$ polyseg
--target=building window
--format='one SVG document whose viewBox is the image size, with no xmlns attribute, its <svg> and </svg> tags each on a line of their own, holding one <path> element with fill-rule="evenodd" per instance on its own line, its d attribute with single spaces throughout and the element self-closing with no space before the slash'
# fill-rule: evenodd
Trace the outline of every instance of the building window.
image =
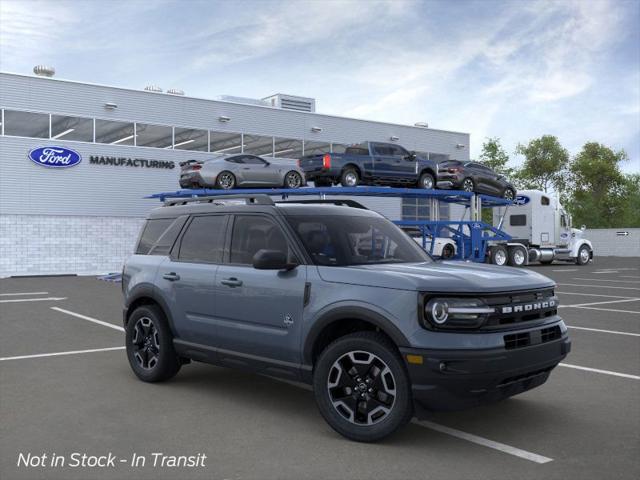
<svg viewBox="0 0 640 480">
<path fill-rule="evenodd" d="M 273 137 L 260 136 L 256 135 L 251 135 L 243 134 L 244 142 L 244 153 L 262 156 L 273 156 Z"/>
<path fill-rule="evenodd" d="M 8 110 L 4 110 L 4 135 L 40 138 L 49 138 L 50 131 L 50 116 L 46 114 L 27 112 Z"/>
<path fill-rule="evenodd" d="M 289 158 L 298 159 L 302 157 L 303 146 L 303 142 L 300 140 L 281 138 L 276 137 L 274 140 L 274 157 L 285 158 Z"/>
<path fill-rule="evenodd" d="M 242 153 L 243 142 L 242 141 L 242 135 L 237 133 L 220 132 L 212 131 L 210 133 L 210 153 L 227 154 L 233 154 Z"/>
<path fill-rule="evenodd" d="M 314 155 L 328 153 L 331 151 L 331 147 L 330 143 L 324 142 L 304 141 L 304 155 Z"/>
<path fill-rule="evenodd" d="M 51 138 L 64 140 L 88 142 L 93 142 L 93 119 L 58 115 L 52 115 L 51 120 Z"/>
<path fill-rule="evenodd" d="M 429 199 L 425 198 L 402 198 L 402 220 L 409 220 L 418 221 L 425 220 L 430 220 L 430 210 Z"/>
<path fill-rule="evenodd" d="M 134 123 L 96 119 L 95 124 L 95 141 L 98 143 L 126 145 L 134 145 Z"/>
<path fill-rule="evenodd" d="M 174 145 L 174 149 L 187 150 L 201 151 L 208 152 L 208 132 L 205 130 L 189 129 L 176 127 L 174 131 L 175 135 Z"/>
<path fill-rule="evenodd" d="M 136 145 L 139 146 L 159 148 L 171 148 L 173 144 L 173 131 L 172 127 L 157 125 L 136 123 Z"/>
</svg>

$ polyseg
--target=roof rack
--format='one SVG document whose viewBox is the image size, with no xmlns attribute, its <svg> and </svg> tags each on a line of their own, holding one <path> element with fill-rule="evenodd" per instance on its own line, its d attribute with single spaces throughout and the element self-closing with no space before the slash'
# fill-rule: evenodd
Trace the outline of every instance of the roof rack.
<svg viewBox="0 0 640 480">
<path fill-rule="evenodd" d="M 174 198 L 165 201 L 164 207 L 183 205 L 194 203 L 210 203 L 220 205 L 228 204 L 227 200 L 244 200 L 247 205 L 251 204 L 264 205 L 274 205 L 273 200 L 268 195 L 262 194 L 245 195 L 241 194 L 232 194 L 234 195 L 214 196 L 205 196 L 185 198 Z"/>
<path fill-rule="evenodd" d="M 368 208 L 362 204 L 354 200 L 348 199 L 326 199 L 324 200 L 295 200 L 277 201 L 276 204 L 327 204 L 339 206 L 345 206 L 362 209 L 368 210 Z"/>
</svg>

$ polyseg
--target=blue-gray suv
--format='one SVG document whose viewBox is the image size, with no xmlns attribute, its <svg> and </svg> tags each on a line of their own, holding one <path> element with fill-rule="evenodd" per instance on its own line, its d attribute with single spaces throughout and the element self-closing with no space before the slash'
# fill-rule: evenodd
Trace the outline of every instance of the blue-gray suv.
<svg viewBox="0 0 640 480">
<path fill-rule="evenodd" d="M 566 326 L 557 314 L 558 302 L 551 279 L 526 270 L 433 259 L 391 221 L 354 203 L 339 205 L 305 202 L 273 202 L 268 196 L 229 196 L 171 200 L 150 213 L 140 236 L 136 252 L 125 264 L 123 278 L 126 349 L 131 368 L 142 381 L 155 382 L 172 378 L 184 364 L 195 360 L 312 384 L 319 410 L 330 426 L 349 439 L 373 442 L 390 434 L 418 414 L 431 410 L 457 409 L 502 399 L 541 385 L 570 349 Z"/>
</svg>

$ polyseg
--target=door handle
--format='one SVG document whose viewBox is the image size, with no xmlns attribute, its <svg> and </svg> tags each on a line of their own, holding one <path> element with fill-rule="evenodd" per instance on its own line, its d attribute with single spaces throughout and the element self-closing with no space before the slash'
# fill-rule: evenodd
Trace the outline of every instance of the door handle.
<svg viewBox="0 0 640 480">
<path fill-rule="evenodd" d="M 174 272 L 169 272 L 171 273 L 167 273 L 163 274 L 163 278 L 170 281 L 176 281 L 180 279 L 180 276 Z"/>
<path fill-rule="evenodd" d="M 228 286 L 232 288 L 242 286 L 243 282 L 234 277 L 233 277 L 221 280 L 221 284 L 224 285 Z"/>
</svg>

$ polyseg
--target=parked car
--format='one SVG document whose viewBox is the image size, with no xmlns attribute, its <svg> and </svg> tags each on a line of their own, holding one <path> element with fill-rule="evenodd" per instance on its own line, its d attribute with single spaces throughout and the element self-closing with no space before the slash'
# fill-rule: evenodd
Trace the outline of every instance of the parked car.
<svg viewBox="0 0 640 480">
<path fill-rule="evenodd" d="M 326 153 L 306 156 L 300 159 L 299 164 L 305 173 L 307 181 L 313 181 L 316 187 L 330 186 L 339 183 L 345 187 L 354 187 L 358 185 L 379 185 L 415 187 L 427 189 L 435 188 L 438 169 L 437 163 L 408 151 L 400 145 L 390 143 L 370 142 L 366 142 L 347 147 L 344 153 Z"/>
<path fill-rule="evenodd" d="M 231 189 L 238 187 L 273 187 L 298 188 L 306 185 L 305 174 L 292 159 L 267 159 L 254 155 L 244 154 L 230 156 L 226 155 L 216 157 L 210 160 L 201 161 L 191 160 L 180 163 L 181 170 L 179 183 L 181 188 L 208 188 Z"/>
<path fill-rule="evenodd" d="M 446 160 L 439 164 L 437 187 L 444 189 L 452 189 L 473 192 L 502 197 L 510 200 L 514 200 L 516 196 L 516 189 L 504 176 L 477 162 L 466 162 L 455 160 Z"/>
<path fill-rule="evenodd" d="M 374 442 L 390 434 L 411 420 L 416 404 L 430 411 L 458 409 L 497 401 L 542 385 L 571 349 L 567 327 L 559 315 L 554 281 L 533 271 L 490 265 L 448 261 L 436 262 L 392 222 L 370 210 L 345 206 L 273 202 L 267 195 L 233 196 L 226 203 L 223 195 L 170 201 L 150 212 L 134 254 L 125 263 L 123 275 L 125 345 L 128 360 L 135 375 L 144 382 L 168 381 L 189 361 L 205 362 L 311 384 L 320 413 L 332 428 L 349 439 Z M 417 416 L 426 415 L 425 409 L 416 409 Z"/>
<path fill-rule="evenodd" d="M 434 256 L 446 260 L 452 259 L 456 254 L 457 249 L 455 241 L 453 239 L 444 237 L 433 237 L 428 235 L 423 238 L 422 232 L 418 229 L 413 227 L 402 227 L 403 231 L 409 235 L 416 243 Z M 433 242 L 433 251 L 431 251 L 431 246 Z"/>
</svg>

